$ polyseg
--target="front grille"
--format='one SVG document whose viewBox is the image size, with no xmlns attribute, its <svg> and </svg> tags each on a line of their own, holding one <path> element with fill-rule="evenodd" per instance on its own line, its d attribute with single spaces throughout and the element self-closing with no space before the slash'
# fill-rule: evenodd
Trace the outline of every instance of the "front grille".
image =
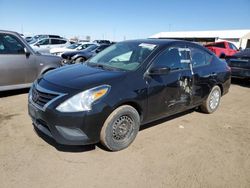
<svg viewBox="0 0 250 188">
<path fill-rule="evenodd" d="M 59 96 L 58 94 L 50 93 L 42 91 L 40 91 L 34 86 L 32 89 L 32 101 L 40 107 L 42 108 L 49 102 L 58 96 Z"/>
</svg>

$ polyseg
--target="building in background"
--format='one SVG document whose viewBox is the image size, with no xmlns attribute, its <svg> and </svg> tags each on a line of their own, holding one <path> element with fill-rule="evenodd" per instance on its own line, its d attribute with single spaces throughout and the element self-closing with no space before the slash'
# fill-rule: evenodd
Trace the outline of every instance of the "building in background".
<svg viewBox="0 0 250 188">
<path fill-rule="evenodd" d="M 250 48 L 250 28 L 249 30 L 245 29 L 247 30 L 223 30 L 203 31 L 192 31 L 172 32 L 161 32 L 154 35 L 150 36 L 150 38 L 175 39 L 185 40 L 202 43 L 202 44 L 206 44 L 210 42 L 226 41 L 231 42 L 236 45 L 236 47 L 244 49 L 246 48 Z"/>
</svg>

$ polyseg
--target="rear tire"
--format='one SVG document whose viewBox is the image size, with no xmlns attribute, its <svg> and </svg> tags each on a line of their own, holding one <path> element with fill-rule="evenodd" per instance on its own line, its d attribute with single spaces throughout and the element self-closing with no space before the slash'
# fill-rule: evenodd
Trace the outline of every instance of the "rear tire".
<svg viewBox="0 0 250 188">
<path fill-rule="evenodd" d="M 200 107 L 202 112 L 204 112 L 210 114 L 216 111 L 220 103 L 221 95 L 221 90 L 219 86 L 214 86 L 211 91 L 209 95 L 205 101 L 203 101 L 202 105 Z"/>
<path fill-rule="evenodd" d="M 114 110 L 109 116 L 106 120 L 102 128 L 100 136 L 100 140 L 102 144 L 103 145 L 108 149 L 112 151 L 118 151 L 127 148 L 134 140 L 139 130 L 140 124 L 140 117 L 136 109 L 135 109 L 131 106 L 127 105 L 123 105 Z"/>
</svg>

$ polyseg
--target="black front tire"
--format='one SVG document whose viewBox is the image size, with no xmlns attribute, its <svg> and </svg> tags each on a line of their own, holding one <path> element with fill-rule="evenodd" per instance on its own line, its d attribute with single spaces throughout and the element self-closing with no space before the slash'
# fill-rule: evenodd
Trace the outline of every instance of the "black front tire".
<svg viewBox="0 0 250 188">
<path fill-rule="evenodd" d="M 123 105 L 114 110 L 109 116 L 106 120 L 102 128 L 100 136 L 100 140 L 102 144 L 103 145 L 108 149 L 112 151 L 118 151 L 127 148 L 134 140 L 139 130 L 140 124 L 140 118 L 139 114 L 136 109 L 131 106 L 127 105 Z"/>
</svg>

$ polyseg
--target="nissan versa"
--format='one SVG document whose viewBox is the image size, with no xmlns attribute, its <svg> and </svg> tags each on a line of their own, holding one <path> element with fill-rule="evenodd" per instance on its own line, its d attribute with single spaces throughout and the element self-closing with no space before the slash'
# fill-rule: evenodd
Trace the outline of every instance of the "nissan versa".
<svg viewBox="0 0 250 188">
<path fill-rule="evenodd" d="M 51 137 L 60 144 L 69 145 L 81 145 L 92 144 L 100 142 L 110 150 L 114 151 L 121 150 L 129 146 L 135 138 L 141 125 L 168 116 L 199 106 L 202 111 L 206 113 L 213 113 L 218 107 L 220 102 L 221 96 L 227 93 L 229 89 L 231 80 L 230 69 L 225 62 L 221 61 L 211 52 L 202 46 L 190 42 L 173 40 L 157 39 L 145 39 L 120 42 L 109 47 L 90 59 L 85 63 L 66 66 L 52 71 L 40 78 L 35 82 L 30 90 L 29 97 L 29 113 L 31 117 L 36 131 L 42 132 Z"/>
</svg>

